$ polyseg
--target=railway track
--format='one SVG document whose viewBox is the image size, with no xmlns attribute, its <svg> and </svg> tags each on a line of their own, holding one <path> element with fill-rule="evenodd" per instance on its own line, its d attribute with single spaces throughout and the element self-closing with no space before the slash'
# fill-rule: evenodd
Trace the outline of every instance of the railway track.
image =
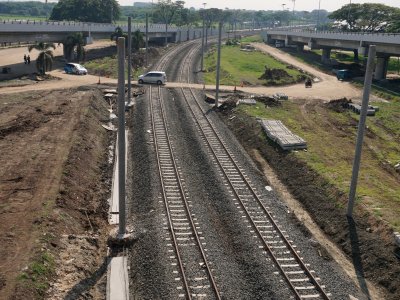
<svg viewBox="0 0 400 300">
<path fill-rule="evenodd" d="M 329 299 L 329 294 L 325 291 L 325 287 L 319 283 L 320 279 L 315 276 L 314 273 L 303 260 L 298 251 L 286 232 L 280 229 L 273 215 L 263 203 L 262 196 L 258 193 L 246 174 L 231 151 L 206 114 L 203 110 L 196 96 L 192 90 L 187 88 L 182 88 L 181 92 L 203 139 L 213 157 L 214 160 L 223 174 L 224 178 L 230 189 L 234 198 L 235 203 L 242 211 L 251 225 L 251 232 L 258 237 L 260 243 L 260 247 L 278 269 L 296 298 L 297 299 Z"/>
<path fill-rule="evenodd" d="M 329 299 L 330 294 L 325 291 L 325 287 L 319 283 L 319 279 L 303 260 L 295 246 L 285 231 L 281 230 L 276 221 L 273 215 L 263 203 L 262 198 L 253 186 L 245 172 L 240 166 L 234 155 L 215 128 L 203 109 L 198 99 L 192 89 L 188 88 L 181 88 L 182 95 L 205 143 L 222 173 L 235 198 L 235 204 L 240 207 L 250 223 L 252 228 L 251 232 L 256 235 L 259 239 L 261 247 L 274 263 L 292 291 L 296 299 Z M 180 69 L 179 81 L 190 83 L 192 71 L 190 62 L 200 47 L 192 47 L 184 59 L 184 63 Z"/>
<path fill-rule="evenodd" d="M 163 96 L 161 87 L 149 87 L 149 98 L 152 128 L 155 147 L 165 209 L 168 221 L 168 226 L 171 238 L 171 242 L 176 256 L 170 258 L 176 259 L 180 275 L 179 279 L 183 285 L 182 292 L 178 294 L 180 298 L 191 299 L 221 299 L 221 296 L 212 273 L 212 271 L 203 247 L 202 234 L 199 230 L 199 225 L 193 217 L 190 208 L 190 201 L 184 186 L 170 140 L 163 104 Z M 182 289 L 179 285 L 178 290 Z"/>
</svg>

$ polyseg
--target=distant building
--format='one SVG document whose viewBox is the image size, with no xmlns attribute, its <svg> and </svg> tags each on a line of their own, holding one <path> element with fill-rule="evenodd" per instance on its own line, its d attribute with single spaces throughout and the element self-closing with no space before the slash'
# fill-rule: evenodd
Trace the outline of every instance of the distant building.
<svg viewBox="0 0 400 300">
<path fill-rule="evenodd" d="M 134 2 L 133 6 L 137 8 L 142 8 L 151 7 L 152 5 L 152 3 L 150 2 Z"/>
</svg>

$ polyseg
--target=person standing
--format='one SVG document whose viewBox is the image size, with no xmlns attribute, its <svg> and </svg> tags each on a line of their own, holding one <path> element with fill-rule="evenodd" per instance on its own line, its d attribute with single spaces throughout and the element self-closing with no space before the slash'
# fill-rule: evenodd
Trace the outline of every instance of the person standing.
<svg viewBox="0 0 400 300">
<path fill-rule="evenodd" d="M 27 58 L 27 63 L 30 64 L 31 60 L 30 59 L 30 55 L 28 55 Z"/>
<path fill-rule="evenodd" d="M 27 64 L 27 57 L 25 53 L 24 56 L 24 64 Z"/>
</svg>

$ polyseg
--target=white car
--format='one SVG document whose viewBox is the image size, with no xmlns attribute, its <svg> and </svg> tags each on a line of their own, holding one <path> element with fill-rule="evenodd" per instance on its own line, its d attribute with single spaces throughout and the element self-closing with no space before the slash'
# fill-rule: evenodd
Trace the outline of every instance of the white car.
<svg viewBox="0 0 400 300">
<path fill-rule="evenodd" d="M 165 83 L 167 80 L 165 72 L 159 71 L 151 71 L 138 77 L 138 82 L 139 84 L 148 83 L 155 83 L 159 85 L 165 84 Z"/>
<path fill-rule="evenodd" d="M 88 73 L 86 68 L 79 64 L 75 63 L 67 63 L 64 67 L 64 69 L 65 73 L 70 74 L 85 75 Z"/>
</svg>

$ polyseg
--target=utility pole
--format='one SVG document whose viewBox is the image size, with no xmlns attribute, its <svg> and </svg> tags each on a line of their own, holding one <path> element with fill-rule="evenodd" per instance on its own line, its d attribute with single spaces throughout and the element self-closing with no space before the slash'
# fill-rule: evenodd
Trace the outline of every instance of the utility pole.
<svg viewBox="0 0 400 300">
<path fill-rule="evenodd" d="M 352 5 L 351 0 L 350 1 L 348 12 L 348 16 L 347 20 L 348 22 L 349 28 L 350 30 L 350 20 L 351 6 Z"/>
<path fill-rule="evenodd" d="M 203 16 L 202 33 L 202 37 L 201 54 L 201 66 L 200 71 L 203 72 L 204 68 L 204 42 L 205 36 L 204 38 L 205 26 L 205 19 L 204 21 L 205 15 L 205 9 L 206 3 L 203 3 L 204 8 L 203 9 Z"/>
<path fill-rule="evenodd" d="M 292 23 L 292 27 L 294 27 L 295 12 L 295 4 L 296 0 L 292 0 L 293 4 L 292 16 L 293 20 Z"/>
<path fill-rule="evenodd" d="M 148 28 L 149 25 L 148 20 L 148 15 L 146 12 L 146 34 L 145 45 L 146 49 L 145 56 L 145 61 L 147 67 L 148 64 L 148 31 L 149 33 Z"/>
<path fill-rule="evenodd" d="M 317 15 L 317 29 L 318 31 L 320 16 L 320 8 L 321 0 L 319 0 L 319 3 Z"/>
<path fill-rule="evenodd" d="M 124 68 L 125 56 L 125 38 L 119 36 L 117 45 L 118 47 L 118 173 L 119 179 L 118 183 L 119 189 L 119 234 L 124 235 L 126 232 L 125 200 L 125 132 L 125 72 Z"/>
<path fill-rule="evenodd" d="M 218 44 L 217 59 L 216 79 L 216 91 L 215 104 L 215 108 L 218 108 L 219 100 L 219 90 L 220 72 L 220 67 L 221 53 L 221 49 L 222 31 L 222 21 L 220 21 L 219 24 Z"/>
<path fill-rule="evenodd" d="M 358 177 L 360 165 L 363 140 L 368 107 L 369 97 L 371 88 L 374 66 L 374 62 L 376 54 L 376 45 L 370 45 L 369 48 L 367 65 L 364 82 L 364 88 L 363 95 L 362 104 L 358 129 L 356 145 L 351 182 L 349 194 L 349 199 L 347 213 L 347 217 L 352 217 L 353 210 L 354 204 L 354 200 L 356 192 Z"/>
<path fill-rule="evenodd" d="M 129 15 L 128 20 L 128 106 L 132 105 L 131 104 L 131 89 L 132 65 L 132 33 L 131 18 Z"/>
</svg>

